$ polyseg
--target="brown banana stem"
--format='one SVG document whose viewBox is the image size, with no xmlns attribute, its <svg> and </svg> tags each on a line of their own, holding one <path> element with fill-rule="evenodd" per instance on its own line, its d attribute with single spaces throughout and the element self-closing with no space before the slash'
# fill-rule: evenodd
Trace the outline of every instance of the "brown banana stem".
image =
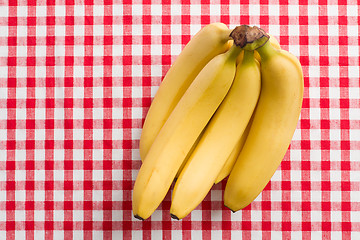
<svg viewBox="0 0 360 240">
<path fill-rule="evenodd" d="M 270 36 L 262 29 L 256 26 L 240 25 L 242 26 L 238 26 L 230 33 L 230 37 L 234 39 L 234 44 L 237 46 L 246 50 L 254 50 L 260 47 L 266 43 L 269 40 Z"/>
</svg>

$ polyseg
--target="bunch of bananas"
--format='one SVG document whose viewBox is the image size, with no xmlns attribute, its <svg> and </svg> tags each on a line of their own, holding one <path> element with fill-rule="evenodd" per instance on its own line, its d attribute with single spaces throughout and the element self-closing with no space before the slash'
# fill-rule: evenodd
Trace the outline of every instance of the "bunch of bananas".
<svg viewBox="0 0 360 240">
<path fill-rule="evenodd" d="M 140 141 L 140 155 L 143 162 L 134 185 L 133 194 L 133 213 L 136 218 L 143 220 L 149 218 L 162 201 L 175 180 L 170 211 L 171 217 L 181 220 L 200 204 L 213 186 L 229 175 L 224 194 L 224 204 L 233 211 L 243 209 L 256 198 L 270 180 L 283 158 L 290 143 L 299 118 L 303 95 L 303 76 L 301 66 L 297 58 L 286 51 L 281 50 L 278 41 L 259 28 L 242 25 L 231 30 L 221 23 L 213 23 L 204 27 L 190 40 L 167 73 L 154 98 L 145 120 Z"/>
</svg>

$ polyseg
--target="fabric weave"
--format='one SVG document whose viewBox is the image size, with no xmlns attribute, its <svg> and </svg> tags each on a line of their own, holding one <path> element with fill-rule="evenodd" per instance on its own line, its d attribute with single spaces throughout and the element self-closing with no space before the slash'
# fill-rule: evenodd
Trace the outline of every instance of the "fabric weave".
<svg viewBox="0 0 360 240">
<path fill-rule="evenodd" d="M 360 6 L 359 1 L 268 0 L 222 1 L 165 0 L 4 0 L 0 2 L 0 239 L 237 239 L 360 239 L 360 133 L 359 41 Z M 223 206 L 222 196 L 226 180 L 214 186 L 201 205 L 182 221 L 171 220 L 169 213 L 171 198 L 170 192 L 149 220 L 139 221 L 131 215 L 132 188 L 141 164 L 138 147 L 142 124 L 152 100 L 163 77 L 183 47 L 200 28 L 212 22 L 223 22 L 232 28 L 241 24 L 258 25 L 278 39 L 282 47 L 298 57 L 303 67 L 305 86 L 303 106 L 300 119 L 290 147 L 281 165 L 263 192 L 245 209 L 233 214 Z"/>
</svg>

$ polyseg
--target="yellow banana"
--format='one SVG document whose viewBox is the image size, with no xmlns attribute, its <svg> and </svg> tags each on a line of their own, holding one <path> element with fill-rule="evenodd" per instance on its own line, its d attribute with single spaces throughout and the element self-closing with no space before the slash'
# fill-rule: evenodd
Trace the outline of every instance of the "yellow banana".
<svg viewBox="0 0 360 240">
<path fill-rule="evenodd" d="M 240 139 L 236 144 L 230 155 L 227 159 L 225 163 L 217 177 L 215 181 L 215 185 L 216 184 L 220 182 L 229 175 L 234 165 L 236 160 L 240 153 L 246 140 L 247 136 L 249 132 L 252 121 L 253 120 L 250 120 Z"/>
<path fill-rule="evenodd" d="M 145 119 L 140 139 L 139 147 L 141 160 L 144 160 L 147 153 L 163 125 L 189 86 L 198 74 L 211 59 L 229 49 L 229 34 L 231 32 L 224 23 L 212 23 L 201 29 L 189 42 L 182 51 L 165 76 L 152 102 Z"/>
<path fill-rule="evenodd" d="M 190 157 L 176 182 L 172 195 L 172 202 L 170 210 L 171 216 L 176 219 L 182 219 L 192 211 L 205 197 L 213 185 L 220 171 L 239 140 L 248 124 L 257 102 L 260 92 L 261 79 L 260 72 L 260 67 L 257 61 L 255 60 L 253 51 L 245 51 L 244 58 L 241 64 L 237 66 L 236 74 L 233 84 L 225 98 L 210 121 L 201 138 Z"/>
<path fill-rule="evenodd" d="M 145 158 L 141 167 L 134 185 L 132 206 L 134 217 L 141 219 L 146 219 L 154 212 L 165 196 L 169 189 L 174 178 L 186 156 L 216 110 L 225 97 L 234 79 L 236 68 L 236 58 L 242 49 L 234 45 L 228 51 L 213 58 L 200 72 L 184 94 L 172 112 L 157 136 Z"/>
<path fill-rule="evenodd" d="M 228 159 L 227 159 L 225 164 L 219 174 L 216 180 L 215 179 L 215 184 L 219 183 L 221 181 L 229 175 L 234 164 L 244 144 L 249 131 L 252 120 L 250 122 L 244 132 L 244 133 L 239 141 L 236 145 Z M 269 34 L 269 37 L 270 35 L 269 41 L 274 48 L 280 50 L 281 48 L 279 43 L 276 38 Z M 255 49 L 254 54 L 255 59 L 259 62 L 261 62 L 261 58 L 257 51 Z M 238 63 L 241 63 L 243 58 L 243 52 L 239 54 L 238 59 Z"/>
<path fill-rule="evenodd" d="M 257 50 L 261 57 L 261 64 L 262 86 L 260 97 L 254 114 L 254 118 L 247 138 L 243 148 L 229 176 L 224 193 L 224 204 L 233 211 L 241 210 L 248 205 L 259 195 L 271 178 L 280 164 L 285 154 L 290 143 L 298 121 L 301 109 L 304 88 L 303 77 L 301 66 L 296 57 L 283 50 L 277 50 L 272 47 L 269 41 Z M 266 32 L 260 30 L 266 37 Z"/>
</svg>

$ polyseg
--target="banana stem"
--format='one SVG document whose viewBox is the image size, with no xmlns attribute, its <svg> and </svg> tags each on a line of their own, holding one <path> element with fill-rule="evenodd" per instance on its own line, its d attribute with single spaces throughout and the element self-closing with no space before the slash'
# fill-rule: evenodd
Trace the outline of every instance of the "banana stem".
<svg viewBox="0 0 360 240">
<path fill-rule="evenodd" d="M 253 50 L 249 51 L 248 50 L 244 50 L 244 54 L 243 59 L 241 64 L 245 64 L 245 63 L 253 61 L 254 57 L 254 52 Z"/>
<path fill-rule="evenodd" d="M 251 27 L 247 25 L 240 25 L 242 26 L 238 26 L 231 32 L 230 36 L 234 39 L 235 46 L 236 45 L 245 50 L 254 50 L 260 47 L 266 43 L 269 40 L 270 36 L 262 29 L 255 26 Z"/>
<path fill-rule="evenodd" d="M 233 58 L 237 58 L 237 57 L 240 53 L 242 50 L 243 49 L 239 47 L 234 44 L 234 45 L 231 46 L 231 47 L 226 54 L 228 54 L 228 56 L 231 60 Z"/>
<path fill-rule="evenodd" d="M 270 41 L 267 42 L 262 46 L 259 48 L 255 50 L 260 54 L 262 61 L 266 61 L 266 59 L 267 59 L 275 54 L 277 50 L 271 45 Z"/>
</svg>

